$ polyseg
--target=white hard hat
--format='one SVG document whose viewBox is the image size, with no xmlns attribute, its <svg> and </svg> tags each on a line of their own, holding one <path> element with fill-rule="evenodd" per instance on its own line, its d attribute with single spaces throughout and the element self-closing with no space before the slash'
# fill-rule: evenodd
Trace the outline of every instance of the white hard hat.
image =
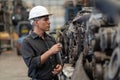
<svg viewBox="0 0 120 80">
<path fill-rule="evenodd" d="M 45 7 L 41 6 L 38 6 L 34 7 L 30 10 L 29 15 L 29 20 L 35 18 L 47 15 L 51 15 Z"/>
</svg>

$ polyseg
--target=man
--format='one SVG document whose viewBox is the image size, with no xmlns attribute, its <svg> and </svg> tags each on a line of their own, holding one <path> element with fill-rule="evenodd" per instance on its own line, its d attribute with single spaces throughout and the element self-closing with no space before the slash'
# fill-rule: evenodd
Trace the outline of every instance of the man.
<svg viewBox="0 0 120 80">
<path fill-rule="evenodd" d="M 60 62 L 57 56 L 58 53 L 60 52 L 61 48 L 60 44 L 55 42 L 54 38 L 53 38 L 46 33 L 45 32 L 49 30 L 50 26 L 49 16 L 52 14 L 49 14 L 47 9 L 45 7 L 41 6 L 37 6 L 33 8 L 32 8 L 29 14 L 29 21 L 30 19 L 32 26 L 33 24 L 33 31 L 29 34 L 27 38 L 23 40 L 21 47 L 21 53 L 23 58 L 25 62 L 28 67 L 28 76 L 32 78 L 32 80 L 58 80 L 57 74 L 62 70 L 62 65 L 58 62 Z"/>
</svg>

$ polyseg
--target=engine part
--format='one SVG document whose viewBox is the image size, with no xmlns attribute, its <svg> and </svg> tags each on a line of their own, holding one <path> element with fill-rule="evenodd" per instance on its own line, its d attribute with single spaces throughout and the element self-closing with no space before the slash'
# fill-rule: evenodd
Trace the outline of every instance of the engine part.
<svg viewBox="0 0 120 80">
<path fill-rule="evenodd" d="M 116 80 L 116 78 L 120 75 L 118 74 L 120 70 L 120 48 L 119 47 L 117 48 L 113 51 L 112 55 L 108 68 L 108 79 L 111 80 Z"/>
</svg>

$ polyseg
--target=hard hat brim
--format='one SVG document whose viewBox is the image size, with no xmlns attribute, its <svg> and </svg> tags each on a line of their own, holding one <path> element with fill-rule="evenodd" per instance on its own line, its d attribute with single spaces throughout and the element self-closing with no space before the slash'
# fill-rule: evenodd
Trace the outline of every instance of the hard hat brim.
<svg viewBox="0 0 120 80">
<path fill-rule="evenodd" d="M 54 14 L 45 14 L 47 15 L 42 15 L 45 16 L 50 16 Z M 41 17 L 42 17 L 42 16 L 41 15 Z"/>
<path fill-rule="evenodd" d="M 36 17 L 29 19 L 30 20 L 37 18 L 43 17 L 46 16 L 50 16 L 54 14 L 47 14 L 45 15 L 44 15 Z"/>
</svg>

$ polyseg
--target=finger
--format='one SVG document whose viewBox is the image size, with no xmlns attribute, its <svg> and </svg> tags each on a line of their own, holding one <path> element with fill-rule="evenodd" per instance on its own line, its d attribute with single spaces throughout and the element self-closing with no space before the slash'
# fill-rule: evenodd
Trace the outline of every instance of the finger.
<svg viewBox="0 0 120 80">
<path fill-rule="evenodd" d="M 59 72 L 56 71 L 52 71 L 53 74 L 57 74 Z"/>
<path fill-rule="evenodd" d="M 61 43 L 57 43 L 57 46 L 62 47 L 62 44 Z"/>
<path fill-rule="evenodd" d="M 58 71 L 56 72 L 60 71 L 60 68 L 55 68 L 54 71 Z"/>
<path fill-rule="evenodd" d="M 59 68 L 59 65 L 57 65 L 56 68 Z"/>
<path fill-rule="evenodd" d="M 57 68 L 58 68 L 62 65 L 57 64 L 56 67 Z"/>
</svg>

